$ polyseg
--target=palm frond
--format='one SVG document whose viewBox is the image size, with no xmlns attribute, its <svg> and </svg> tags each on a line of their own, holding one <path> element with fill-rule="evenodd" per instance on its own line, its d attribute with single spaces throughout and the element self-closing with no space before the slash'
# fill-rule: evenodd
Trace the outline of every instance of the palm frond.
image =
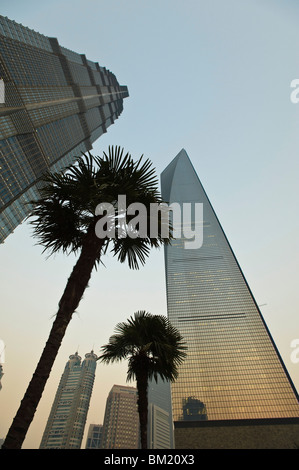
<svg viewBox="0 0 299 470">
<path fill-rule="evenodd" d="M 81 247 L 83 234 L 81 228 L 78 224 L 78 215 L 72 206 L 61 203 L 58 199 L 52 198 L 47 198 L 47 199 L 36 204 L 31 214 L 32 219 L 31 224 L 34 228 L 35 236 L 39 238 L 39 243 L 44 246 L 44 251 L 48 250 L 52 253 L 62 250 L 65 254 L 68 250 L 75 252 Z"/>
<path fill-rule="evenodd" d="M 146 207 L 149 215 L 151 203 L 158 204 L 162 202 L 158 189 L 158 181 L 152 164 L 149 159 L 144 160 L 142 156 L 135 162 L 129 153 L 125 153 L 122 148 L 110 146 L 107 153 L 104 152 L 102 157 L 94 156 L 89 152 L 79 157 L 75 164 L 67 167 L 64 173 L 49 173 L 45 174 L 41 191 L 41 198 L 37 201 L 29 201 L 33 208 L 29 217 L 34 230 L 34 235 L 42 246 L 52 254 L 60 250 L 64 252 L 76 252 L 82 245 L 85 236 L 89 228 L 95 225 L 97 218 L 95 212 L 98 205 L 104 202 L 112 204 L 115 209 L 115 221 L 119 216 L 118 199 L 119 195 L 126 195 L 127 205 L 136 202 L 141 203 Z M 160 221 L 157 236 L 151 236 L 149 229 L 146 238 L 134 238 L 117 233 L 113 240 L 106 237 L 102 252 L 111 246 L 113 255 L 121 262 L 127 262 L 130 269 L 136 269 L 145 264 L 151 248 L 156 248 L 169 242 L 172 236 L 162 238 L 161 223 Z M 126 223 L 129 224 L 133 217 L 127 215 Z M 150 218 L 148 218 L 148 228 L 150 225 Z M 101 261 L 99 255 L 97 262 Z"/>
<path fill-rule="evenodd" d="M 114 240 L 113 249 L 112 247 L 111 251 L 115 257 L 116 255 L 118 260 L 122 263 L 127 262 L 130 269 L 138 270 L 140 267 L 140 265 L 144 265 L 148 256 L 149 256 L 150 250 L 149 244 L 147 239 L 140 239 L 142 238 L 133 239 L 129 237 Z"/>
<path fill-rule="evenodd" d="M 159 376 L 164 380 L 174 381 L 178 375 L 178 368 L 185 358 L 187 347 L 181 335 L 177 329 L 173 327 L 166 317 L 157 315 L 152 315 L 145 311 L 138 311 L 125 322 L 118 323 L 115 328 L 115 334 L 110 338 L 109 343 L 102 347 L 102 354 L 98 357 L 102 362 L 109 363 L 128 359 L 128 365 L 127 380 L 135 379 L 141 371 L 147 370 L 148 378 L 154 378 L 156 381 Z"/>
</svg>

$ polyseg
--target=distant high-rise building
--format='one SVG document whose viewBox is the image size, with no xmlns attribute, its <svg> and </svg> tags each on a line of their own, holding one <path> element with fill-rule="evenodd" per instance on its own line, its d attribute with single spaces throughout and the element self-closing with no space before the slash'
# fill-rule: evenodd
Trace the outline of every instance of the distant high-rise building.
<svg viewBox="0 0 299 470">
<path fill-rule="evenodd" d="M 163 381 L 158 377 L 158 381 L 150 380 L 148 386 L 148 449 L 173 449 L 174 445 L 172 409 L 170 383 L 167 381 Z"/>
<path fill-rule="evenodd" d="M 133 387 L 114 385 L 111 390 L 107 399 L 103 426 L 102 439 L 102 449 L 138 449 L 140 440 L 139 435 L 139 415 L 137 409 L 137 389 Z"/>
<path fill-rule="evenodd" d="M 170 435 L 169 422 L 169 413 L 159 407 L 153 403 L 148 403 L 148 448 L 153 449 L 171 449 Z"/>
<path fill-rule="evenodd" d="M 298 433 L 299 415 L 298 395 L 228 241 L 215 213 L 186 152 L 182 150 L 163 172 L 161 178 L 163 200 L 170 204 L 176 202 L 184 210 L 183 204 L 192 204 L 191 229 L 203 234 L 203 245 L 190 250 L 184 243 L 191 241 L 184 233 L 184 226 L 173 220 L 182 234 L 165 248 L 165 263 L 168 315 L 171 322 L 180 331 L 188 346 L 188 356 L 179 369 L 179 377 L 172 386 L 173 413 L 176 446 L 211 445 L 216 442 L 222 445 L 231 433 L 236 432 L 235 445 L 249 445 L 243 434 L 245 423 L 252 430 L 250 445 L 275 445 L 273 440 L 277 434 L 278 427 L 273 432 L 273 426 L 283 426 L 283 432 L 280 436 L 282 442 L 288 431 Z M 195 218 L 195 203 L 203 204 L 203 221 Z M 268 425 L 267 434 L 260 434 L 264 423 Z M 225 427 L 220 433 L 220 424 Z M 293 438 L 289 437 L 290 446 Z"/>
<path fill-rule="evenodd" d="M 100 449 L 101 447 L 101 443 L 103 426 L 98 424 L 90 424 L 87 437 L 85 450 L 86 449 Z"/>
<path fill-rule="evenodd" d="M 76 353 L 70 356 L 62 375 L 50 413 L 40 446 L 41 449 L 80 449 L 87 417 L 95 376 L 97 356 L 92 352 L 85 354 L 85 359 L 81 362 L 81 357 Z"/>
<path fill-rule="evenodd" d="M 47 37 L 0 15 L 0 77 L 5 83 L 1 88 L 0 99 L 5 102 L 0 104 L 0 244 L 19 225 L 30 212 L 30 205 L 25 203 L 38 198 L 41 178 L 46 171 L 61 171 L 84 153 L 92 149 L 92 145 L 120 115 L 123 109 L 123 99 L 128 96 L 127 86 L 120 86 L 114 74 L 96 62 L 89 61 L 85 55 L 74 52 L 61 46 L 56 38 Z"/>
</svg>

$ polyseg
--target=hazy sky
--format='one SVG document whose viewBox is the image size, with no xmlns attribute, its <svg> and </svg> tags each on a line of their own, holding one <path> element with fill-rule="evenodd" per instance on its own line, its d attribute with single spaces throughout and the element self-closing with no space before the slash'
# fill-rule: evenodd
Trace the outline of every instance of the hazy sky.
<svg viewBox="0 0 299 470">
<path fill-rule="evenodd" d="M 291 102 L 291 81 L 299 77 L 299 3 L 295 0 L 166 0 L 52 0 L 45 2 L 34 0 L 1 0 L 0 14 L 50 37 L 57 37 L 61 45 L 85 55 L 113 72 L 121 85 L 128 85 L 130 97 L 124 100 L 124 111 L 120 117 L 94 145 L 94 154 L 100 154 L 111 145 L 121 145 L 136 158 L 143 154 L 154 162 L 158 176 L 183 147 L 187 151 L 228 238 L 296 387 L 299 388 L 299 364 L 291 361 L 291 341 L 299 337 L 298 316 L 299 295 L 298 282 L 298 202 L 299 105 Z M 0 396 L 0 438 L 5 436 L 33 373 L 49 333 L 59 300 L 75 259 L 59 255 L 48 259 L 32 237 L 30 227 L 23 223 L 0 247 L 1 324 L 0 337 L 6 344 L 4 371 Z M 48 383 L 23 447 L 38 448 L 58 383 L 68 357 L 77 350 L 82 357 L 93 348 L 96 354 L 113 332 L 114 326 L 141 308 L 155 314 L 167 314 L 166 305 L 163 250 L 152 253 L 145 268 L 135 273 L 108 256 L 103 267 L 94 273 L 89 287 L 68 329 Z M 106 366 L 99 364 L 86 427 L 91 423 L 102 423 L 107 395 L 114 384 L 126 384 L 126 364 Z"/>
</svg>

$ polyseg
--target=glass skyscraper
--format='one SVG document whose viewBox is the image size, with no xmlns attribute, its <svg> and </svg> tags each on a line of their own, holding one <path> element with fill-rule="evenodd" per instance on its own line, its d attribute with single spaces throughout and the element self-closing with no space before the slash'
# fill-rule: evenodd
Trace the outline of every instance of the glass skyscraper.
<svg viewBox="0 0 299 470">
<path fill-rule="evenodd" d="M 182 209 L 185 202 L 193 206 L 192 229 L 203 233 L 203 246 L 192 249 L 186 247 L 184 242 L 189 241 L 184 235 L 172 241 L 171 245 L 165 247 L 165 263 L 168 315 L 171 322 L 180 331 L 188 346 L 188 356 L 180 367 L 178 380 L 172 385 L 173 415 L 174 422 L 187 423 L 195 422 L 209 425 L 209 421 L 242 420 L 261 420 L 299 417 L 298 394 L 290 378 L 235 256 L 216 215 L 185 150 L 181 151 L 161 174 L 162 197 L 169 205 L 177 201 Z M 195 219 L 194 212 L 195 203 L 203 204 L 203 219 Z"/>
<path fill-rule="evenodd" d="M 75 159 L 91 149 L 93 144 L 119 116 L 123 109 L 123 99 L 128 96 L 127 86 L 120 86 L 114 74 L 96 62 L 89 61 L 85 55 L 74 52 L 61 46 L 56 38 L 47 37 L 0 15 L 0 77 L 4 82 L 4 103 L 0 103 L 0 243 L 23 221 L 30 211 L 30 206 L 25 203 L 38 197 L 39 180 L 46 171 L 59 171 L 75 161 Z"/>
<path fill-rule="evenodd" d="M 40 445 L 40 449 L 80 449 L 84 432 L 95 376 L 97 356 L 92 352 L 85 354 L 85 359 L 81 362 L 81 357 L 76 353 L 70 356 L 61 378 L 55 397 Z"/>
</svg>

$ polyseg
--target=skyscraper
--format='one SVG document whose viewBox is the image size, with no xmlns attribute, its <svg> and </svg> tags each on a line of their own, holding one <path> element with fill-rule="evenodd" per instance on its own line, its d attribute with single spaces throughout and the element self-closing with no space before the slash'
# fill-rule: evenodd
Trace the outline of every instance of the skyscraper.
<svg viewBox="0 0 299 470">
<path fill-rule="evenodd" d="M 223 434 L 217 434 L 216 425 L 224 425 L 228 436 L 228 426 L 239 426 L 238 430 L 241 437 L 241 423 L 256 426 L 264 424 L 271 425 L 293 425 L 299 433 L 299 414 L 298 395 L 285 367 L 230 245 L 186 152 L 182 150 L 161 174 L 162 197 L 169 204 L 178 202 L 183 211 L 183 203 L 193 205 L 192 228 L 203 232 L 203 244 L 200 248 L 188 249 L 185 245 L 187 238 L 180 227 L 182 235 L 165 248 L 165 262 L 168 316 L 173 325 L 179 329 L 188 346 L 188 356 L 180 367 L 178 380 L 172 385 L 173 414 L 176 444 L 184 447 L 187 434 L 195 445 L 211 445 L 223 442 Z M 203 220 L 195 220 L 195 203 L 203 204 Z M 196 428 L 213 433 L 212 424 L 216 434 L 210 435 L 210 443 L 203 444 L 205 433 L 194 432 Z M 271 431 L 266 435 L 271 446 Z"/>
<path fill-rule="evenodd" d="M 139 415 L 137 409 L 137 389 L 133 387 L 114 385 L 111 390 L 107 398 L 102 435 L 102 449 L 139 449 Z"/>
<path fill-rule="evenodd" d="M 170 383 L 167 381 L 163 381 L 158 377 L 158 381 L 150 380 L 148 384 L 148 449 L 173 449 L 174 444 L 172 411 Z"/>
<path fill-rule="evenodd" d="M 92 352 L 85 354 L 85 358 L 81 364 L 81 357 L 76 353 L 70 356 L 61 378 L 40 445 L 40 449 L 80 449 L 85 427 L 88 410 L 94 382 L 97 356 Z"/>
<path fill-rule="evenodd" d="M 169 413 L 164 410 L 153 403 L 149 403 L 148 406 L 148 449 L 171 449 L 170 435 L 169 420 Z"/>
<path fill-rule="evenodd" d="M 85 449 L 100 449 L 101 447 L 101 443 L 102 435 L 103 425 L 95 424 L 90 424 L 89 427 L 88 434 L 86 442 L 86 446 Z"/>
<path fill-rule="evenodd" d="M 0 78 L 4 80 L 5 90 L 5 102 L 0 105 L 0 243 L 23 221 L 30 211 L 30 207 L 26 202 L 38 198 L 39 180 L 46 171 L 59 171 L 75 161 L 75 159 L 91 149 L 93 144 L 119 116 L 123 109 L 123 99 L 128 96 L 127 86 L 120 86 L 114 74 L 96 62 L 89 61 L 85 55 L 74 52 L 61 46 L 56 38 L 47 37 L 0 15 Z"/>
</svg>

